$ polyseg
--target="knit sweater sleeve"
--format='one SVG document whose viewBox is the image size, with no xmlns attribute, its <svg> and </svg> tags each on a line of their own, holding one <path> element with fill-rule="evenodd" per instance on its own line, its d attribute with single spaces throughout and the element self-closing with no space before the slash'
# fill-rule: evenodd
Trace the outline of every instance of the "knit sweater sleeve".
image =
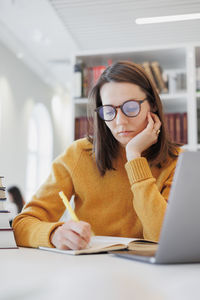
<svg viewBox="0 0 200 300">
<path fill-rule="evenodd" d="M 59 196 L 59 191 L 63 190 L 67 197 L 70 199 L 74 192 L 72 178 L 74 170 L 78 162 L 81 151 L 77 151 L 72 147 L 63 154 L 59 156 L 53 163 L 51 173 L 43 185 L 39 189 L 33 197 L 31 201 L 26 205 L 21 214 L 20 214 L 14 219 L 13 226 L 14 231 L 17 244 L 20 246 L 34 247 L 43 246 L 53 247 L 50 241 L 50 234 L 58 227 L 64 223 L 58 221 L 64 212 L 65 207 Z"/>
<path fill-rule="evenodd" d="M 160 180 L 156 181 L 156 178 L 153 177 L 152 173 L 146 158 L 142 157 L 143 158 L 137 158 L 133 160 L 126 163 L 125 167 L 127 172 L 133 195 L 133 205 L 143 227 L 143 235 L 145 239 L 153 240 L 158 241 L 166 209 L 170 188 L 171 186 L 175 168 L 175 163 L 171 164 L 166 170 L 163 170 L 162 175 Z"/>
</svg>

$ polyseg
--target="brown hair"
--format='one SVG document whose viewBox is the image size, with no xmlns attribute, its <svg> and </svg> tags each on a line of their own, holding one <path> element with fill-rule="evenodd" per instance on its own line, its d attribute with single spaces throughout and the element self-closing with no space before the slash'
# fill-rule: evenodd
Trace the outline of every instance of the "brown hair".
<svg viewBox="0 0 200 300">
<path fill-rule="evenodd" d="M 105 83 L 112 82 L 126 82 L 138 85 L 146 95 L 150 105 L 158 116 L 162 124 L 160 133 L 156 144 L 154 144 L 142 153 L 142 156 L 145 156 L 150 163 L 159 167 L 166 161 L 168 156 L 174 158 L 178 156 L 177 145 L 171 142 L 167 133 L 165 125 L 162 104 L 158 93 L 153 83 L 140 65 L 127 61 L 119 61 L 108 67 L 102 74 L 92 89 L 89 96 L 89 101 L 88 112 L 90 117 L 92 117 L 92 124 L 90 123 L 93 127 L 93 137 L 88 137 L 93 144 L 93 149 L 97 166 L 101 175 L 104 175 L 107 170 L 113 169 L 113 159 L 117 157 L 119 149 L 119 143 L 113 136 L 110 130 L 102 119 L 100 119 L 94 111 L 94 109 L 102 105 L 102 102 L 100 94 L 100 89 Z"/>
<path fill-rule="evenodd" d="M 12 195 L 13 201 L 17 206 L 18 210 L 18 213 L 20 213 L 25 203 L 24 202 L 20 189 L 16 186 L 12 186 L 6 191 Z"/>
</svg>

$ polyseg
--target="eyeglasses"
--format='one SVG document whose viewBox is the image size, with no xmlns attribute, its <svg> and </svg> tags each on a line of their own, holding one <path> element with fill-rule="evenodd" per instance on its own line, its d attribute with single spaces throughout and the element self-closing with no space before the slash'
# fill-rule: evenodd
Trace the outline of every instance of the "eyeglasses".
<svg viewBox="0 0 200 300">
<path fill-rule="evenodd" d="M 109 105 L 104 105 L 96 108 L 95 111 L 96 112 L 97 112 L 99 117 L 103 120 L 108 122 L 114 120 L 117 114 L 117 108 L 120 108 L 123 113 L 128 117 L 136 117 L 140 112 L 141 108 L 141 104 L 148 99 L 144 99 L 142 100 L 130 100 L 126 101 L 121 105 L 117 106 Z"/>
</svg>

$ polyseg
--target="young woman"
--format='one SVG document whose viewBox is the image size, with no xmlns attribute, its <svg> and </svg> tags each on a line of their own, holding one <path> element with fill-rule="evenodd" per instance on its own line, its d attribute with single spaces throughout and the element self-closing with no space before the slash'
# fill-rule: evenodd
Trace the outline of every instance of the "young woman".
<svg viewBox="0 0 200 300">
<path fill-rule="evenodd" d="M 93 137 L 81 139 L 72 143 L 68 149 L 53 162 L 51 174 L 24 209 L 21 214 L 17 216 L 13 224 L 18 245 L 33 247 L 43 246 L 56 247 L 62 249 L 81 249 L 87 246 L 91 235 L 91 229 L 97 235 L 103 235 L 144 238 L 158 241 L 160 233 L 179 150 L 168 138 L 165 127 L 161 102 L 158 93 L 142 67 L 131 62 L 125 62 L 121 61 L 109 66 L 103 73 L 91 91 L 90 98 L 94 122 L 94 133 Z M 74 195 L 75 211 L 81 222 L 76 222 L 71 220 L 64 223 L 58 221 L 64 212 L 65 208 L 58 194 L 62 189 L 69 199 Z"/>
</svg>

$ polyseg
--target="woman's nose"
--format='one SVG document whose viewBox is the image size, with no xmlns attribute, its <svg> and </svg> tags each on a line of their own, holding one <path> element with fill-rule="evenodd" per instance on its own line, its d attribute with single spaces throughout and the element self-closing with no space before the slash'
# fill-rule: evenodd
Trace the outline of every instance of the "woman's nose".
<svg viewBox="0 0 200 300">
<path fill-rule="evenodd" d="M 124 124 L 128 123 L 128 119 L 127 119 L 128 117 L 124 114 L 120 108 L 117 108 L 116 123 L 118 125 Z"/>
</svg>

